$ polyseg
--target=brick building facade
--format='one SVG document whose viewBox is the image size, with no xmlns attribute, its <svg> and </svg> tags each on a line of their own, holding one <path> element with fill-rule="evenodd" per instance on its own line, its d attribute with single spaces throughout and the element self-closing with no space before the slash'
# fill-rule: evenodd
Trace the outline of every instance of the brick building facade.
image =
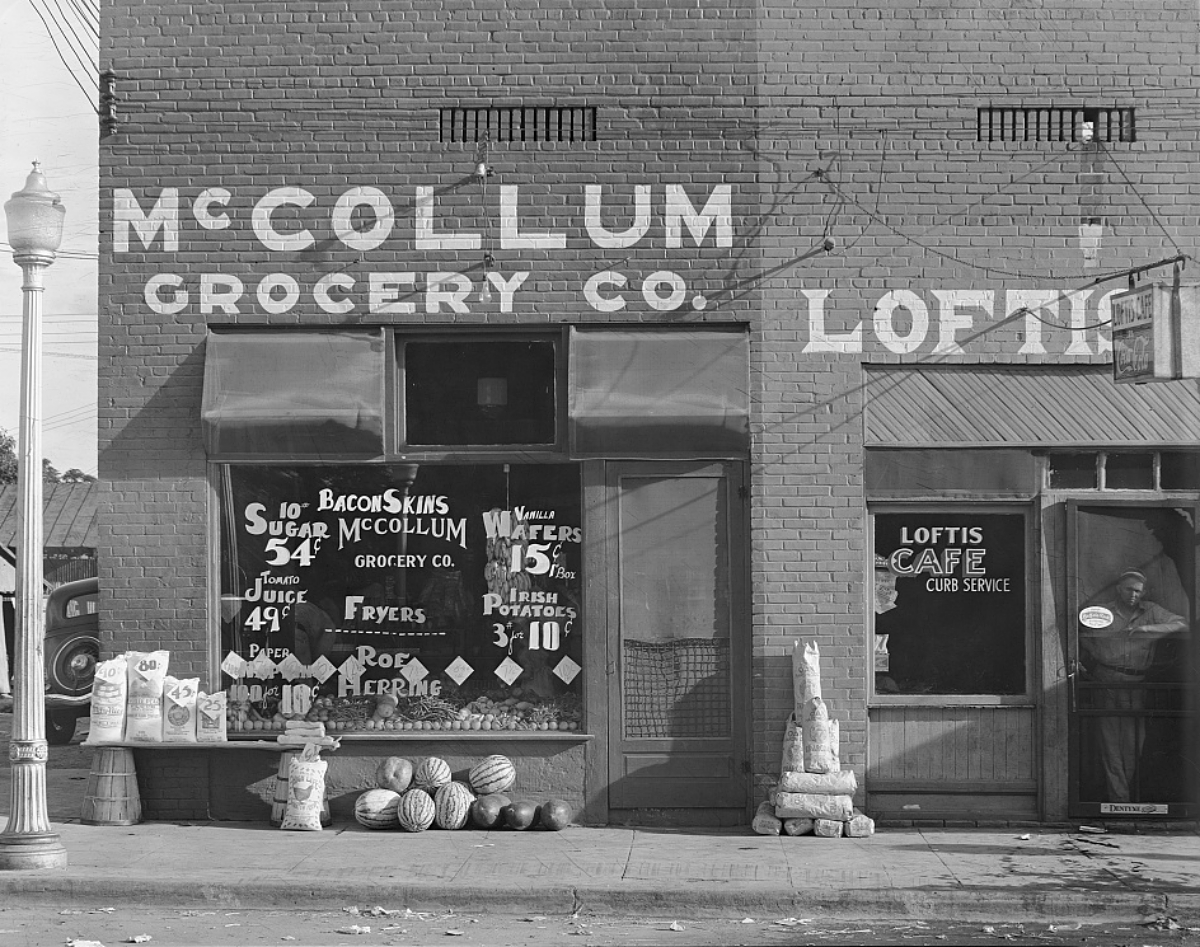
<svg viewBox="0 0 1200 947">
<path fill-rule="evenodd" d="M 101 142 L 101 628 L 108 651 L 170 649 L 172 672 L 214 688 L 238 685 L 221 664 L 263 617 L 253 581 L 324 590 L 332 626 L 353 625 L 351 559 L 296 560 L 300 523 L 327 497 L 385 496 L 387 483 L 437 505 L 471 534 L 444 563 L 464 579 L 389 565 L 356 601 L 427 609 L 387 643 L 445 684 L 454 656 L 472 666 L 461 695 L 514 654 L 488 619 L 480 513 L 558 498 L 526 544 L 556 525 L 560 556 L 525 588 L 573 602 L 578 624 L 553 630 L 518 620 L 528 682 L 531 638 L 578 664 L 526 697 L 581 709 L 580 727 L 553 735 L 376 734 L 342 744 L 349 789 L 353 758 L 440 753 L 458 763 L 501 747 L 526 767 L 529 791 L 568 794 L 589 819 L 739 824 L 778 774 L 780 738 L 793 701 L 791 655 L 796 638 L 820 643 L 825 699 L 841 726 L 842 764 L 860 774 L 860 804 L 882 819 L 1053 819 L 1147 805 L 1172 818 L 1196 803 L 1194 655 L 1185 635 L 1165 638 L 1152 667 L 1114 689 L 1084 679 L 1091 652 L 1079 609 L 1106 600 L 1124 568 L 1145 572 L 1149 595 L 1190 622 L 1194 608 L 1199 404 L 1195 381 L 1115 386 L 1107 319 L 1126 270 L 1189 254 L 1200 232 L 1194 205 L 1197 130 L 1187 111 L 1198 75 L 1196 5 L 1182 2 L 630 3 L 108 3 L 101 66 L 116 74 L 116 116 Z M 1138 786 L 1112 789 L 1104 731 L 1117 718 L 1137 729 Z M 330 499 L 327 537 L 366 528 Z M 263 555 L 274 522 L 285 538 L 275 559 L 241 561 Z M 417 544 L 370 546 L 404 557 L 443 547 Z M 1110 690 L 1140 696 L 1118 712 L 1103 702 Z M 639 697 L 634 652 L 656 684 Z M 235 785 L 262 776 L 213 762 Z M 1152 758 L 1187 758 L 1178 780 Z M 421 634 L 470 642 L 442 653 Z M 1146 271 L 1146 280 L 1175 280 L 1170 264 Z"/>
</svg>

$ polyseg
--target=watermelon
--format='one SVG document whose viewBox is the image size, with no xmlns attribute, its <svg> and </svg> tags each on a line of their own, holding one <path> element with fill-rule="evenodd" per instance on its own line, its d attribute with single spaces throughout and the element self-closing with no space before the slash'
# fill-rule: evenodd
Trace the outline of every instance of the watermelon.
<svg viewBox="0 0 1200 947">
<path fill-rule="evenodd" d="M 400 794 L 389 789 L 375 788 L 362 793 L 355 802 L 354 813 L 356 821 L 369 829 L 394 829 L 399 825 L 398 806 L 400 799 Z"/>
<path fill-rule="evenodd" d="M 511 803 L 503 808 L 504 823 L 510 828 L 516 830 L 524 830 L 533 825 L 537 818 L 538 808 L 534 803 L 524 800 Z"/>
<path fill-rule="evenodd" d="M 408 759 L 397 757 L 388 757 L 378 764 L 375 775 L 377 787 L 391 790 L 398 794 L 403 794 L 410 786 L 413 774 L 413 765 Z"/>
<path fill-rule="evenodd" d="M 427 829 L 433 824 L 436 813 L 436 807 L 433 799 L 428 793 L 421 789 L 414 788 L 407 791 L 400 799 L 398 807 L 398 822 L 400 827 L 410 832 L 421 832 Z"/>
<path fill-rule="evenodd" d="M 475 797 L 463 782 L 451 782 L 437 790 L 435 797 L 435 822 L 438 827 L 450 830 L 460 829 L 465 826 Z"/>
<path fill-rule="evenodd" d="M 429 757 L 422 760 L 416 767 L 413 773 L 412 782 L 413 786 L 424 790 L 432 796 L 437 790 L 451 782 L 452 778 L 450 767 L 445 760 L 434 757 Z"/>
<path fill-rule="evenodd" d="M 479 828 L 490 829 L 503 824 L 502 811 L 511 801 L 508 797 L 502 794 L 491 794 L 478 797 L 471 806 L 470 815 L 472 824 Z"/>
<path fill-rule="evenodd" d="M 549 831 L 560 831 L 570 824 L 573 815 L 570 805 L 561 799 L 549 799 L 540 806 L 540 825 Z"/>
<path fill-rule="evenodd" d="M 491 755 L 472 767 L 469 773 L 470 786 L 479 796 L 505 792 L 511 788 L 515 782 L 515 767 L 509 759 L 501 755 Z"/>
</svg>

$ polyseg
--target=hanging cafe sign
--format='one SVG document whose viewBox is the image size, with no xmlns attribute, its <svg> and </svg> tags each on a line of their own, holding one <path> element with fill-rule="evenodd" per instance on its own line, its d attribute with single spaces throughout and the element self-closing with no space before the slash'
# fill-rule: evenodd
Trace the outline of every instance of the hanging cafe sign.
<svg viewBox="0 0 1200 947">
<path fill-rule="evenodd" d="M 1141 383 L 1200 377 L 1200 285 L 1181 285 L 1177 283 L 1154 282 L 1116 294 L 1111 301 L 1114 381 L 1118 383 Z"/>
</svg>

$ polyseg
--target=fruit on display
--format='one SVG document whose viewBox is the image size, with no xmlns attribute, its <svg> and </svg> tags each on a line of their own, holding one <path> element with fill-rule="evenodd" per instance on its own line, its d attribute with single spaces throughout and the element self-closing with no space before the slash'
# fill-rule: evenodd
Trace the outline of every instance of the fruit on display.
<svg viewBox="0 0 1200 947">
<path fill-rule="evenodd" d="M 415 833 L 425 831 L 433 824 L 436 813 L 436 807 L 433 799 L 424 789 L 414 788 L 404 793 L 401 797 L 398 806 L 398 822 L 400 827 L 407 831 Z"/>
<path fill-rule="evenodd" d="M 527 800 L 521 800 L 510 803 L 502 809 L 505 826 L 515 830 L 526 830 L 537 821 L 538 809 L 535 803 Z"/>
<path fill-rule="evenodd" d="M 451 782 L 452 778 L 451 769 L 445 760 L 435 757 L 427 757 L 418 763 L 413 773 L 412 780 L 413 786 L 424 790 L 432 796 L 437 790 Z"/>
<path fill-rule="evenodd" d="M 408 697 L 387 693 L 376 696 L 315 696 L 307 712 L 283 714 L 277 701 L 232 699 L 227 704 L 227 730 L 240 734 L 261 731 L 282 732 L 288 719 L 323 723 L 329 734 L 410 731 L 577 731 L 582 725 L 582 701 L 577 694 L 561 694 L 552 699 L 543 698 L 530 688 L 515 687 L 509 690 L 496 689 L 471 696 L 457 690 L 440 696 Z"/>
<path fill-rule="evenodd" d="M 476 794 L 483 795 L 504 792 L 510 789 L 515 783 L 515 766 L 506 756 L 496 754 L 489 756 L 470 769 L 468 778 L 471 787 Z"/>
<path fill-rule="evenodd" d="M 544 828 L 551 831 L 560 831 L 569 825 L 573 816 L 572 810 L 569 804 L 560 799 L 552 798 L 543 803 L 539 808 L 540 814 L 540 824 Z"/>
<path fill-rule="evenodd" d="M 399 793 L 385 788 L 374 788 L 362 793 L 356 801 L 354 809 L 355 820 L 369 829 L 395 829 L 399 823 L 398 807 L 401 797 Z"/>
<path fill-rule="evenodd" d="M 393 756 L 380 761 L 376 769 L 375 779 L 377 787 L 391 790 L 399 794 L 404 793 L 411 786 L 414 768 L 411 761 L 403 757 Z"/>
<path fill-rule="evenodd" d="M 449 830 L 460 830 L 466 825 L 475 796 L 465 784 L 460 782 L 450 782 L 437 790 L 435 797 L 435 822 L 438 827 Z"/>
<path fill-rule="evenodd" d="M 497 793 L 480 796 L 472 803 L 470 810 L 470 822 L 478 828 L 487 829 L 495 828 L 503 824 L 503 809 L 511 803 L 511 799 L 503 794 Z"/>
</svg>

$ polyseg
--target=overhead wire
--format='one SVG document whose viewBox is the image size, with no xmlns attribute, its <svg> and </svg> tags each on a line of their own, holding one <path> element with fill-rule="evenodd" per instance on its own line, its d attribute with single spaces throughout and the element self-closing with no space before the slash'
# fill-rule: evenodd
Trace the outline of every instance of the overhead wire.
<svg viewBox="0 0 1200 947">
<path fill-rule="evenodd" d="M 44 12 L 34 1 L 30 0 L 30 5 L 42 23 L 58 57 L 76 85 L 85 96 L 93 113 L 100 114 L 96 103 L 99 93 L 99 84 L 97 78 L 95 89 L 90 91 L 80 79 L 75 68 L 68 62 L 46 17 L 49 16 L 59 28 L 64 41 L 71 49 L 73 56 L 82 67 L 85 74 L 91 79 L 95 79 L 96 65 L 94 61 L 90 62 L 72 45 L 64 30 L 48 9 Z M 97 56 L 98 54 L 98 32 L 97 34 Z"/>
</svg>

